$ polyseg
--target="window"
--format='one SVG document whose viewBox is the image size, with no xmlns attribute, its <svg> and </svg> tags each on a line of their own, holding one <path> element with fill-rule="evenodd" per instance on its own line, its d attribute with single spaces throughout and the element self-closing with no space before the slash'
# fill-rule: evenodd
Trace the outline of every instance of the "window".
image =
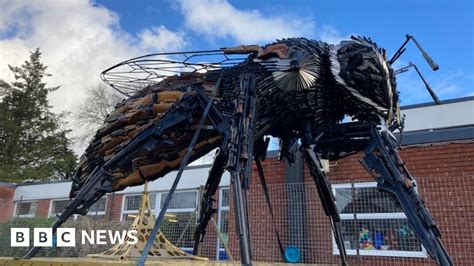
<svg viewBox="0 0 474 266">
<path fill-rule="evenodd" d="M 186 191 L 184 192 L 178 191 L 173 194 L 173 196 L 168 207 L 168 211 L 174 209 L 190 209 L 194 210 L 196 207 L 197 191 Z M 162 208 L 166 199 L 168 195 L 168 193 L 161 193 L 161 201 L 160 208 Z"/>
<path fill-rule="evenodd" d="M 414 232 L 410 229 L 406 216 L 393 195 L 384 191 L 380 191 L 376 188 L 377 182 L 366 182 L 364 183 L 356 183 L 352 188 L 352 184 L 337 184 L 333 185 L 333 191 L 335 195 L 336 204 L 341 217 L 342 232 L 346 249 L 348 255 L 355 255 L 388 256 L 415 257 L 426 257 L 427 253 L 419 241 Z M 339 254 L 337 247 L 333 238 L 333 254 Z"/>
<path fill-rule="evenodd" d="M 165 217 L 160 227 L 161 232 L 163 232 L 167 239 L 180 248 L 188 252 L 192 249 L 194 242 L 194 231 L 197 220 L 196 208 L 198 199 L 198 194 L 197 190 L 191 190 L 189 191 L 176 191 L 173 196 L 168 207 Z M 137 214 L 141 203 L 142 194 L 138 194 L 134 195 L 125 195 L 122 210 L 122 221 L 133 221 Z M 160 211 L 169 192 L 155 192 L 153 193 L 149 193 L 152 212 L 156 217 Z"/>
<path fill-rule="evenodd" d="M 55 217 L 56 215 L 60 215 L 64 210 L 66 206 L 69 202 L 71 200 L 67 199 L 63 199 L 65 200 L 52 200 L 51 202 L 51 206 L 49 214 L 50 217 Z"/>
<path fill-rule="evenodd" d="M 168 240 L 176 246 L 186 251 L 191 251 L 193 247 L 194 243 L 194 232 L 197 221 L 196 211 L 186 211 L 184 212 L 166 212 L 164 219 L 160 227 L 160 231 L 165 235 Z"/>
<path fill-rule="evenodd" d="M 229 223 L 228 219 L 229 215 L 229 203 L 230 191 L 228 187 L 220 189 L 218 209 L 218 227 L 224 241 L 228 244 L 228 239 Z M 216 260 L 227 260 L 227 256 L 224 249 L 224 245 L 218 237 L 217 241 Z"/>
<path fill-rule="evenodd" d="M 17 202 L 16 207 L 16 216 L 19 217 L 35 217 L 36 212 L 37 208 L 37 202 Z"/>
<path fill-rule="evenodd" d="M 222 197 L 221 206 L 224 207 L 229 207 L 230 192 L 229 188 L 221 188 L 221 199 Z"/>
<path fill-rule="evenodd" d="M 89 208 L 88 215 L 94 216 L 96 218 L 100 218 L 105 217 L 106 206 L 107 202 L 107 198 L 108 197 L 104 196 L 95 203 Z"/>
<path fill-rule="evenodd" d="M 126 195 L 124 199 L 124 203 L 122 213 L 122 221 L 133 221 L 135 217 L 138 212 L 141 202 L 142 194 L 136 194 L 134 195 Z M 150 202 L 150 206 L 152 213 L 156 213 L 155 212 L 156 193 L 149 193 Z"/>
<path fill-rule="evenodd" d="M 197 221 L 197 215 L 196 208 L 198 200 L 198 193 L 196 189 L 191 191 L 176 191 L 173 196 L 170 202 L 163 222 L 160 229 L 167 238 L 170 241 L 178 247 L 190 253 L 194 244 L 194 232 Z M 167 191 L 160 194 L 160 209 L 162 208 L 168 195 Z"/>
<path fill-rule="evenodd" d="M 88 213 L 86 214 L 90 217 L 98 218 L 102 218 L 105 217 L 105 213 L 106 207 L 107 197 L 103 197 L 100 199 L 90 207 Z M 56 215 L 60 215 L 64 210 L 66 206 L 70 201 L 70 199 L 56 199 L 51 201 L 51 207 L 49 212 L 49 216 L 51 217 L 55 217 Z M 77 216 L 75 216 L 75 219 L 77 219 Z"/>
</svg>

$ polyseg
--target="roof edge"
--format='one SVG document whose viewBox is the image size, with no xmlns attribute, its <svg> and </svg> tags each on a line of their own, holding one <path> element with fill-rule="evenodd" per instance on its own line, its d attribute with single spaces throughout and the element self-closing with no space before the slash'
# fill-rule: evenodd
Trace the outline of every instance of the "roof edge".
<svg viewBox="0 0 474 266">
<path fill-rule="evenodd" d="M 15 188 L 19 185 L 17 183 L 5 182 L 0 181 L 0 187 L 6 187 Z"/>
<path fill-rule="evenodd" d="M 474 96 L 468 96 L 466 97 L 456 98 L 444 100 L 441 101 L 442 104 L 448 104 L 461 102 L 472 101 L 474 100 Z M 419 108 L 424 107 L 434 106 L 437 104 L 433 102 L 424 102 L 426 103 L 410 104 L 412 105 L 401 106 L 400 109 L 402 110 Z"/>
</svg>

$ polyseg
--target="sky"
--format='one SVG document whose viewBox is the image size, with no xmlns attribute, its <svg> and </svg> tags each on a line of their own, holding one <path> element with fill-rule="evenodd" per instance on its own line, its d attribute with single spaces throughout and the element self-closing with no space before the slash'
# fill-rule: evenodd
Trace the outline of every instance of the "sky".
<svg viewBox="0 0 474 266">
<path fill-rule="evenodd" d="M 425 62 L 413 43 L 409 44 L 406 52 L 393 67 L 398 68 L 412 62 L 418 66 L 441 100 L 474 95 L 474 61 L 473 42 L 474 34 L 474 1 L 380 0 L 343 1 L 339 0 L 294 1 L 286 0 L 267 1 L 185 0 L 98 0 L 94 1 L 80 0 L 34 0 L 28 1 L 0 0 L 0 78 L 11 82 L 12 76 L 7 65 L 21 65 L 31 51 L 39 46 L 43 54 L 42 59 L 52 76 L 46 79 L 47 85 L 62 87 L 51 94 L 50 102 L 56 112 L 69 111 L 84 98 L 85 89 L 100 82 L 99 72 L 128 58 L 151 53 L 190 50 L 204 50 L 243 44 L 265 44 L 284 37 L 304 37 L 321 40 L 335 44 L 354 35 L 369 36 L 392 55 L 404 40 L 407 33 L 415 37 L 441 68 L 434 73 Z M 401 94 L 402 105 L 432 101 L 414 70 L 397 76 L 398 89 Z"/>
</svg>

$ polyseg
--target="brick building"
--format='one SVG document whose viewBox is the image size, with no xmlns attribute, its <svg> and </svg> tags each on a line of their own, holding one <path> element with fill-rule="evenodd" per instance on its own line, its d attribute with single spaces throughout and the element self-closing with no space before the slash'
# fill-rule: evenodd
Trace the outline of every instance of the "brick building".
<svg viewBox="0 0 474 266">
<path fill-rule="evenodd" d="M 404 107 L 402 111 L 406 116 L 405 132 L 402 139 L 401 155 L 417 182 L 418 191 L 441 228 L 444 243 L 456 264 L 468 264 L 474 261 L 472 238 L 474 234 L 474 197 L 471 193 L 474 187 L 474 96 L 446 101 L 443 105 L 423 104 Z M 329 175 L 342 221 L 345 244 L 351 263 L 374 264 L 427 264 L 432 262 L 424 249 L 406 226 L 406 220 L 403 212 L 393 204 L 393 199 L 375 189 L 376 184 L 359 163 L 361 156 L 357 154 L 331 163 Z M 271 151 L 263 164 L 276 219 L 276 226 L 281 234 L 284 246 L 296 246 L 301 252 L 301 262 L 328 264 L 338 263 L 339 260 L 328 220 L 324 214 L 312 179 L 300 158 L 290 167 L 277 159 L 277 152 Z M 70 182 L 56 182 L 19 185 L 0 183 L 0 222 L 14 217 L 52 216 L 61 211 L 67 201 Z M 178 240 L 184 230 L 180 247 L 186 250 L 191 249 L 193 226 L 185 227 L 190 222 L 195 222 L 195 211 L 199 198 L 199 187 L 205 183 L 210 165 L 188 167 L 184 173 L 167 215 L 168 222 L 173 222 L 173 231 L 167 235 L 172 242 Z M 274 231 L 255 170 L 248 195 L 253 258 L 257 261 L 281 261 Z M 137 212 L 143 187 L 133 187 L 104 197 L 90 210 L 89 215 L 105 219 L 125 221 Z M 215 222 L 228 242 L 234 258 L 238 258 L 238 244 L 233 221 L 232 195 L 229 190 L 229 175 L 225 173 L 218 192 Z M 149 184 L 152 207 L 157 214 L 176 174 L 172 172 L 166 176 Z M 223 246 L 210 227 L 203 246 L 203 254 L 213 259 L 226 258 Z M 368 239 L 361 240 L 363 229 Z"/>
<path fill-rule="evenodd" d="M 3 182 L 0 182 L 0 223 L 11 218 L 13 213 L 14 203 L 13 199 L 15 192 L 16 188 L 16 184 L 7 183 Z"/>
<path fill-rule="evenodd" d="M 417 181 L 417 190 L 437 222 L 443 235 L 442 239 L 456 265 L 471 265 L 474 260 L 473 250 L 474 222 L 474 196 L 471 192 L 474 187 L 474 97 L 445 101 L 444 105 L 424 104 L 406 106 L 401 110 L 406 116 L 406 125 L 402 140 L 401 156 L 406 162 L 408 168 Z M 433 263 L 426 251 L 419 242 L 407 228 L 406 217 L 402 210 L 394 204 L 394 200 L 376 189 L 376 183 L 359 162 L 363 155 L 356 154 L 334 162 L 330 162 L 329 176 L 342 221 L 343 233 L 350 264 L 387 265 L 395 264 L 422 265 Z M 299 248 L 303 262 L 327 264 L 339 264 L 338 252 L 330 228 L 329 222 L 321 206 L 314 183 L 306 166 L 302 164 L 302 159 L 289 169 L 284 162 L 271 158 L 265 162 L 265 174 L 270 184 L 273 208 L 276 213 L 277 224 L 285 246 L 295 246 Z M 254 171 L 253 177 L 254 185 L 249 192 L 249 199 L 257 204 L 250 204 L 253 208 L 250 212 L 252 247 L 255 260 L 274 261 L 281 261 L 274 231 L 268 211 L 263 211 L 266 207 L 258 182 L 258 177 Z M 231 249 L 238 255 L 238 244 L 233 223 L 230 223 L 229 233 Z M 373 242 L 367 247 L 361 247 L 360 232 L 363 227 Z M 384 238 L 377 248 L 374 243 L 375 234 Z M 401 229 L 405 229 L 405 237 L 398 233 Z M 232 211 L 229 220 L 234 220 Z"/>
</svg>

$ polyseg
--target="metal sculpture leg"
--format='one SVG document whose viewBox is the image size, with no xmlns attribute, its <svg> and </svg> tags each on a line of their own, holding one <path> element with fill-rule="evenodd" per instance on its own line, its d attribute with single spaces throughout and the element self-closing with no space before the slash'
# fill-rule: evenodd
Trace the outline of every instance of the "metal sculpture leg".
<svg viewBox="0 0 474 266">
<path fill-rule="evenodd" d="M 241 263 L 244 265 L 251 265 L 251 254 L 250 245 L 249 230 L 247 220 L 247 214 L 245 208 L 241 183 L 240 179 L 240 175 L 236 172 L 231 172 L 231 182 L 233 191 L 235 220 L 236 229 L 239 239 L 240 255 Z"/>
<path fill-rule="evenodd" d="M 208 224 L 213 215 L 216 211 L 213 206 L 215 201 L 214 196 L 218 188 L 228 157 L 228 155 L 220 150 L 219 150 L 215 158 L 212 166 L 209 172 L 209 175 L 204 189 L 205 189 L 204 195 L 200 204 L 200 211 L 199 216 L 198 223 L 195 230 L 194 239 L 193 255 L 197 255 L 198 251 L 199 245 L 202 242 L 205 235 Z"/>
<path fill-rule="evenodd" d="M 208 102 L 204 110 L 203 115 L 201 119 L 185 155 L 185 156 L 181 163 L 178 173 L 166 198 L 152 231 L 142 252 L 138 261 L 137 265 L 144 266 L 148 253 L 152 246 L 155 238 L 158 232 L 160 226 L 164 218 L 167 209 L 174 193 L 178 184 L 185 166 L 186 166 L 191 155 L 197 140 L 207 118 L 209 111 L 212 106 L 212 100 L 208 100 Z"/>
<path fill-rule="evenodd" d="M 234 202 L 235 221 L 237 232 L 239 238 L 241 262 L 244 265 L 251 265 L 251 253 L 249 231 L 245 200 L 245 192 L 248 188 L 253 155 L 253 148 L 254 120 L 256 112 L 255 80 L 253 74 L 244 74 L 240 76 L 240 92 L 235 103 L 235 114 L 231 128 L 231 138 L 228 147 L 229 159 L 228 157 L 227 168 L 231 175 L 231 180 Z"/>
<path fill-rule="evenodd" d="M 404 163 L 399 156 L 395 137 L 386 129 L 378 129 L 373 127 L 371 131 L 371 144 L 364 150 L 365 156 L 362 161 L 362 163 L 366 169 L 374 178 L 378 184 L 378 188 L 395 195 L 404 211 L 411 227 L 415 232 L 423 245 L 431 256 L 439 265 L 454 265 L 440 239 L 441 235 L 436 223 L 417 193 L 414 188 L 415 186 L 414 180 L 408 171 Z"/>
<path fill-rule="evenodd" d="M 348 265 L 347 260 L 346 251 L 344 245 L 341 227 L 340 222 L 341 220 L 337 208 L 335 204 L 335 200 L 332 192 L 330 184 L 326 176 L 322 171 L 322 167 L 317 155 L 314 149 L 314 144 L 309 146 L 305 147 L 303 152 L 305 160 L 310 170 L 310 173 L 315 181 L 318 192 L 325 214 L 329 217 L 332 229 L 339 252 L 342 265 Z"/>
<path fill-rule="evenodd" d="M 95 180 L 100 180 L 105 173 L 102 168 L 97 167 L 92 173 L 92 177 L 90 181 L 82 187 L 78 195 L 69 202 L 62 213 L 56 217 L 58 218 L 51 227 L 54 235 L 56 234 L 56 230 L 71 216 L 74 214 L 86 214 L 90 206 L 91 206 L 107 192 L 112 191 L 112 185 L 107 178 L 107 181 L 102 183 Z M 33 257 L 40 251 L 41 247 L 34 246 L 21 258 L 25 259 L 29 259 Z"/>
</svg>

